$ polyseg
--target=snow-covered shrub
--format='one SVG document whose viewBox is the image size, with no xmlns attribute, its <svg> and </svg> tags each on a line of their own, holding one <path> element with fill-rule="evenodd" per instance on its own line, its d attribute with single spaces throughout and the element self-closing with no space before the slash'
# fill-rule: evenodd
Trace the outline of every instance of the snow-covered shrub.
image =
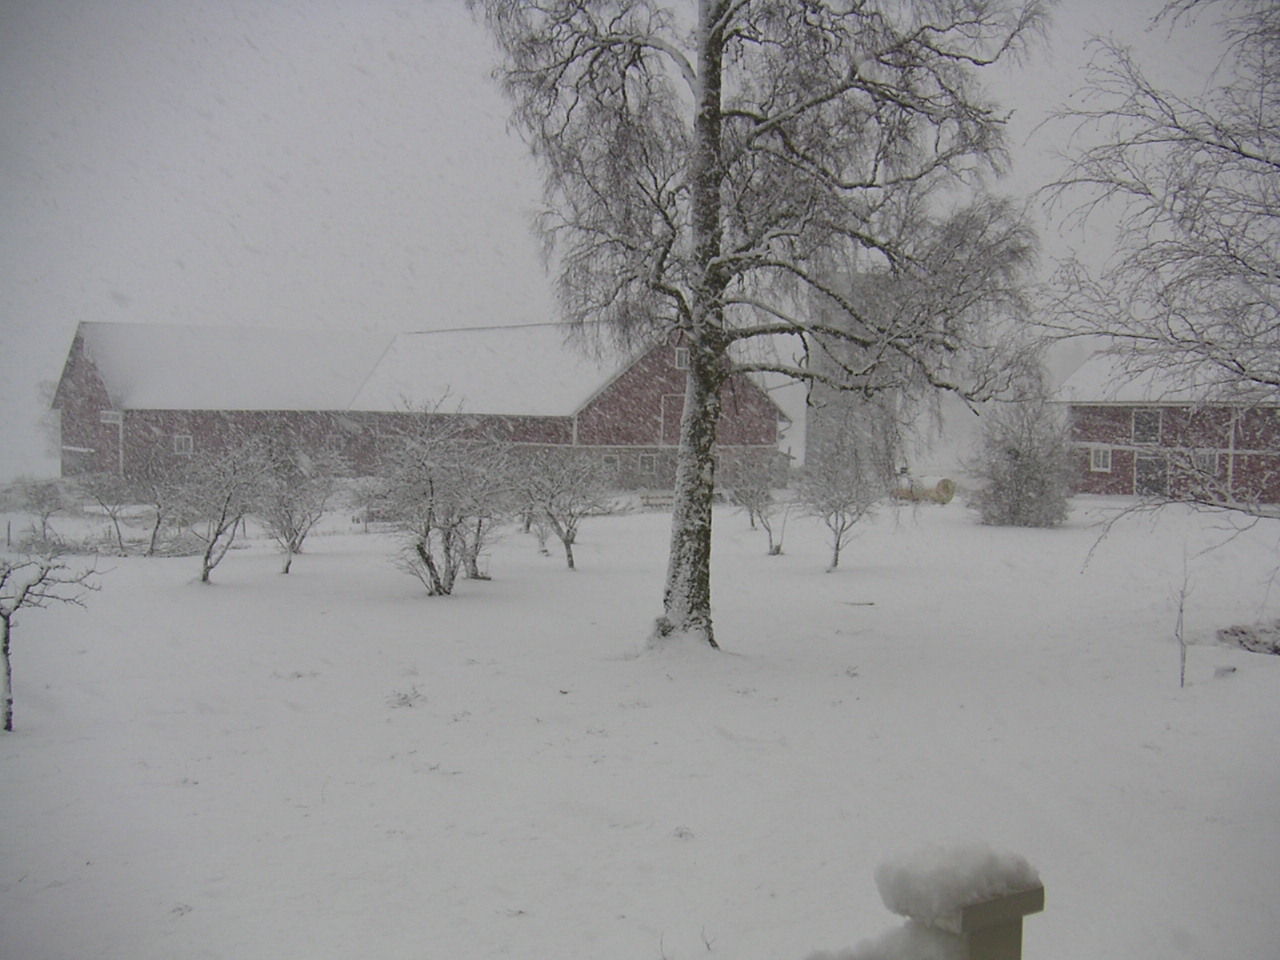
<svg viewBox="0 0 1280 960">
<path fill-rule="evenodd" d="M 1061 524 L 1067 517 L 1074 467 L 1068 427 L 1062 418 L 1042 400 L 1034 399 L 1005 404 L 987 413 L 979 437 L 978 446 L 967 467 L 974 484 L 968 503 L 978 512 L 983 524 L 1010 526 L 1051 527 Z"/>
</svg>

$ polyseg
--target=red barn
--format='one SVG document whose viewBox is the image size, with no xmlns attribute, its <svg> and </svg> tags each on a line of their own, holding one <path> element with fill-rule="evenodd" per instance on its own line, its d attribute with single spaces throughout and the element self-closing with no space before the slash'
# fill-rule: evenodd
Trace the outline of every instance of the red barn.
<svg viewBox="0 0 1280 960">
<path fill-rule="evenodd" d="M 469 430 L 521 446 L 566 445 L 597 451 L 624 489 L 672 486 L 688 354 L 679 345 L 654 345 L 631 356 L 597 356 L 575 347 L 559 324 L 447 330 L 377 336 L 167 325 L 81 323 L 73 342 L 52 404 L 60 411 L 63 476 L 102 471 L 134 475 L 150 462 L 179 463 L 200 451 L 221 449 L 248 436 L 281 436 L 342 452 L 360 472 L 373 470 L 379 433 L 413 411 L 431 410 L 466 419 Z M 718 441 L 726 462 L 776 465 L 785 415 L 754 379 L 734 375 L 726 385 Z"/>
<path fill-rule="evenodd" d="M 1119 356 L 1105 352 L 1095 354 L 1063 382 L 1057 398 L 1069 408 L 1072 441 L 1078 452 L 1077 493 L 1148 496 L 1241 503 L 1280 503 L 1280 401 L 1276 397 L 1230 402 L 1206 400 L 1214 392 L 1155 373 L 1135 375 L 1126 371 Z"/>
</svg>

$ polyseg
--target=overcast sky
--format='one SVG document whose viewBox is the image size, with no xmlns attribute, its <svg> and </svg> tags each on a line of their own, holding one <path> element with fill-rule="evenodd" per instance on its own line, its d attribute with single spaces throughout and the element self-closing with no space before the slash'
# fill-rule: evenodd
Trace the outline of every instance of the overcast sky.
<svg viewBox="0 0 1280 960">
<path fill-rule="evenodd" d="M 458 0 L 0 0 L 0 479 L 20 473 L 56 473 L 56 461 L 35 425 L 46 405 L 40 385 L 55 382 L 78 321 L 100 321 L 402 330 L 554 320 L 554 304 L 527 216 L 538 200 L 537 178 L 519 140 L 506 132 L 506 106 L 489 78 L 493 57 L 486 37 Z M 1017 165 L 1007 190 L 1026 191 L 1048 178 L 1055 130 L 1031 133 L 1048 110 L 1079 85 L 1089 33 L 1110 34 L 1141 47 L 1154 72 L 1187 87 L 1213 66 L 1208 32 L 1145 32 L 1157 0 L 1062 0 L 1051 39 L 1022 69 L 996 71 L 988 82 L 1015 114 L 1010 130 Z M 1061 237 L 1046 223 L 1046 246 L 1055 253 L 1098 238 Z"/>
</svg>

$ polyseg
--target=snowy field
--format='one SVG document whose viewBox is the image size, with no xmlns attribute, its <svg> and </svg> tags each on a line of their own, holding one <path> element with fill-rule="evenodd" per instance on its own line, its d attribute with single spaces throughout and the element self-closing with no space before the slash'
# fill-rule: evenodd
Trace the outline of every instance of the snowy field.
<svg viewBox="0 0 1280 960">
<path fill-rule="evenodd" d="M 491 550 L 491 582 L 462 582 L 457 597 L 433 600 L 389 562 L 390 539 L 335 523 L 283 577 L 267 542 L 233 551 L 202 588 L 195 558 L 101 560 L 111 571 L 86 609 L 52 608 L 23 615 L 14 640 L 17 732 L 0 736 L 0 956 L 8 960 L 289 960 L 479 960 L 507 956 L 530 960 L 803 960 L 812 950 L 845 948 L 899 924 L 880 901 L 872 874 L 881 862 L 934 841 L 980 840 L 1027 857 L 1046 884 L 1046 910 L 1025 922 L 1026 960 L 1217 958 L 1257 960 L 1278 956 L 1280 849 L 1280 659 L 1215 645 L 1216 628 L 1278 614 L 1277 527 L 1257 528 L 1204 555 L 1227 535 L 1209 518 L 1176 510 L 1125 520 L 1098 542 L 1106 501 L 1079 500 L 1065 530 L 985 529 L 959 504 L 882 514 L 845 552 L 839 572 L 823 574 L 828 549 L 813 521 L 791 519 L 782 557 L 766 557 L 764 536 L 729 508 L 718 514 L 715 581 L 720 653 L 699 649 L 642 650 L 647 625 L 658 611 L 669 520 L 657 512 L 586 521 L 573 573 L 515 531 Z M 1174 623 L 1187 569 L 1188 685 L 1181 689 Z"/>
</svg>

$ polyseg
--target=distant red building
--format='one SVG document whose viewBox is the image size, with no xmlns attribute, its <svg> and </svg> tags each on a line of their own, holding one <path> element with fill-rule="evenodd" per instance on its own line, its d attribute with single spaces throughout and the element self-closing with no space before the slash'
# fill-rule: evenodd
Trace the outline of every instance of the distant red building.
<svg viewBox="0 0 1280 960">
<path fill-rule="evenodd" d="M 679 345 L 656 345 L 629 357 L 597 357 L 565 341 L 565 327 L 551 324 L 376 335 L 338 335 L 192 326 L 81 323 L 71 346 L 52 406 L 60 411 L 63 476 L 103 471 L 132 475 L 155 463 L 178 465 L 198 452 L 223 449 L 250 436 L 273 437 L 342 453 L 359 473 L 375 471 L 379 447 L 413 411 L 438 410 L 440 416 L 460 417 L 475 435 L 524 446 L 569 446 L 596 451 L 624 489 L 672 487 L 688 355 Z M 780 434 L 788 419 L 755 380 L 734 375 L 725 386 L 718 441 L 723 461 L 776 466 Z"/>
<path fill-rule="evenodd" d="M 1077 493 L 1147 496 L 1227 502 L 1280 503 L 1280 403 L 1275 400 L 1227 402 L 1204 399 L 1210 394 L 1189 384 L 1175 383 L 1154 373 L 1136 377 L 1125 370 L 1117 356 L 1105 352 L 1094 355 L 1064 382 L 1057 397 L 1070 411 L 1072 441 L 1078 452 Z"/>
</svg>

